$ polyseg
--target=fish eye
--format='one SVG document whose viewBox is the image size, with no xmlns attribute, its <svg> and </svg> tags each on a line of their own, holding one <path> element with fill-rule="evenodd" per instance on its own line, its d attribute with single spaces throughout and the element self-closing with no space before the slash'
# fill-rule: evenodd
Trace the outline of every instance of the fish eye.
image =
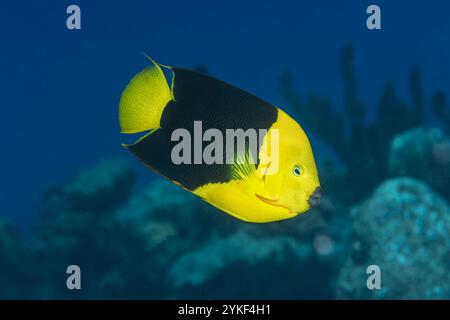
<svg viewBox="0 0 450 320">
<path fill-rule="evenodd" d="M 293 173 L 295 176 L 299 176 L 303 174 L 303 167 L 300 165 L 295 165 L 293 168 Z"/>
</svg>

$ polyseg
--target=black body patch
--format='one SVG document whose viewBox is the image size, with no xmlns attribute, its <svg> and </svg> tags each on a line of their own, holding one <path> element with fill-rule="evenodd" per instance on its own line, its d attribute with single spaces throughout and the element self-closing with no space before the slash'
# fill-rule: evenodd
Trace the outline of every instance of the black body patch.
<svg viewBox="0 0 450 320">
<path fill-rule="evenodd" d="M 188 189 L 193 190 L 208 183 L 225 183 L 232 180 L 231 164 L 185 164 L 175 165 L 171 160 L 171 150 L 179 141 L 171 141 L 172 131 L 182 127 L 190 132 L 191 140 L 192 160 L 194 147 L 194 121 L 202 121 L 202 128 L 204 133 L 207 129 L 214 128 L 220 130 L 223 136 L 224 148 L 223 152 L 225 156 L 225 129 L 241 129 L 246 130 L 251 128 L 256 130 L 263 129 L 268 130 L 277 119 L 277 109 L 273 106 L 251 94 L 209 76 L 185 69 L 173 68 L 174 74 L 174 84 L 173 89 L 174 99 L 168 103 L 163 112 L 161 120 L 161 128 L 157 130 L 128 148 L 147 165 L 168 178 L 178 182 Z M 258 153 L 263 139 L 258 141 Z M 203 149 L 211 142 L 203 142 Z"/>
</svg>

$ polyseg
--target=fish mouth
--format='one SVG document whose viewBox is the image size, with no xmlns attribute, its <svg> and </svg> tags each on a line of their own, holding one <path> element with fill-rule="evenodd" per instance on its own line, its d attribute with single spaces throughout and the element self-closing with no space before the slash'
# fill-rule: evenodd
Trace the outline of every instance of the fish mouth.
<svg viewBox="0 0 450 320">
<path fill-rule="evenodd" d="M 310 196 L 308 199 L 308 204 L 312 207 L 319 205 L 320 203 L 321 198 L 323 193 L 319 185 Z"/>
<path fill-rule="evenodd" d="M 287 210 L 291 213 L 295 213 L 296 212 L 291 212 L 288 208 L 282 205 L 277 203 L 279 201 L 277 200 L 266 198 L 256 193 L 255 192 L 255 196 L 260 200 L 263 202 L 268 204 L 272 206 L 283 208 Z"/>
</svg>

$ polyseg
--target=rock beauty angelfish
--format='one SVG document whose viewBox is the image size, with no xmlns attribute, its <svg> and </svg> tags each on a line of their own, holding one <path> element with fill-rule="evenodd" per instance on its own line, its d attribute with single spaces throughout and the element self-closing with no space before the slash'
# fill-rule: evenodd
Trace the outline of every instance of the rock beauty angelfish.
<svg viewBox="0 0 450 320">
<path fill-rule="evenodd" d="M 260 223 L 269 222 L 292 218 L 318 204 L 321 196 L 320 182 L 309 140 L 300 125 L 282 110 L 253 95 L 210 76 L 191 70 L 166 66 L 157 63 L 148 57 L 152 64 L 132 78 L 121 95 L 119 110 L 120 132 L 129 134 L 144 132 L 148 132 L 136 142 L 130 145 L 122 144 L 149 168 L 223 211 L 239 219 L 249 222 Z M 232 150 L 236 153 L 231 162 L 201 163 L 196 162 L 173 163 L 172 152 L 180 140 L 172 139 L 174 131 L 181 128 L 195 137 L 195 123 L 200 123 L 203 130 L 213 129 L 225 137 L 229 129 L 244 130 L 252 129 L 262 133 L 257 144 L 256 153 L 251 153 L 248 141 L 240 153 L 233 149 L 215 149 L 215 153 L 228 153 Z M 193 139 L 186 143 L 194 149 L 203 148 L 207 141 L 201 140 L 195 143 Z M 170 88 L 162 68 L 167 69 L 171 76 L 171 84 Z M 272 148 L 272 142 L 276 142 L 276 146 Z"/>
</svg>

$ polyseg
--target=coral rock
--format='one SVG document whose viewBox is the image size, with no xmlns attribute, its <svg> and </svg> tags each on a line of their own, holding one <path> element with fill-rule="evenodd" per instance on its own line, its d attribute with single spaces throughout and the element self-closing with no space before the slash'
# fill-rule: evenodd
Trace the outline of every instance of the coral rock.
<svg viewBox="0 0 450 320">
<path fill-rule="evenodd" d="M 398 176 L 407 176 L 420 179 L 426 182 L 436 190 L 447 196 L 450 194 L 446 185 L 450 179 L 450 140 L 439 128 L 417 128 L 405 132 L 396 136 L 391 143 L 389 159 L 389 171 L 391 175 Z"/>
<path fill-rule="evenodd" d="M 366 299 L 375 298 L 398 299 L 427 299 L 448 298 L 450 294 L 450 249 L 448 237 L 450 233 L 450 209 L 447 203 L 424 183 L 410 178 L 397 178 L 384 182 L 368 200 L 352 209 L 353 225 L 353 238 L 352 249 L 336 283 L 336 297 L 341 298 L 353 298 Z M 366 285 L 367 278 L 366 267 L 375 264 L 381 268 L 381 290 L 369 290 Z"/>
</svg>

